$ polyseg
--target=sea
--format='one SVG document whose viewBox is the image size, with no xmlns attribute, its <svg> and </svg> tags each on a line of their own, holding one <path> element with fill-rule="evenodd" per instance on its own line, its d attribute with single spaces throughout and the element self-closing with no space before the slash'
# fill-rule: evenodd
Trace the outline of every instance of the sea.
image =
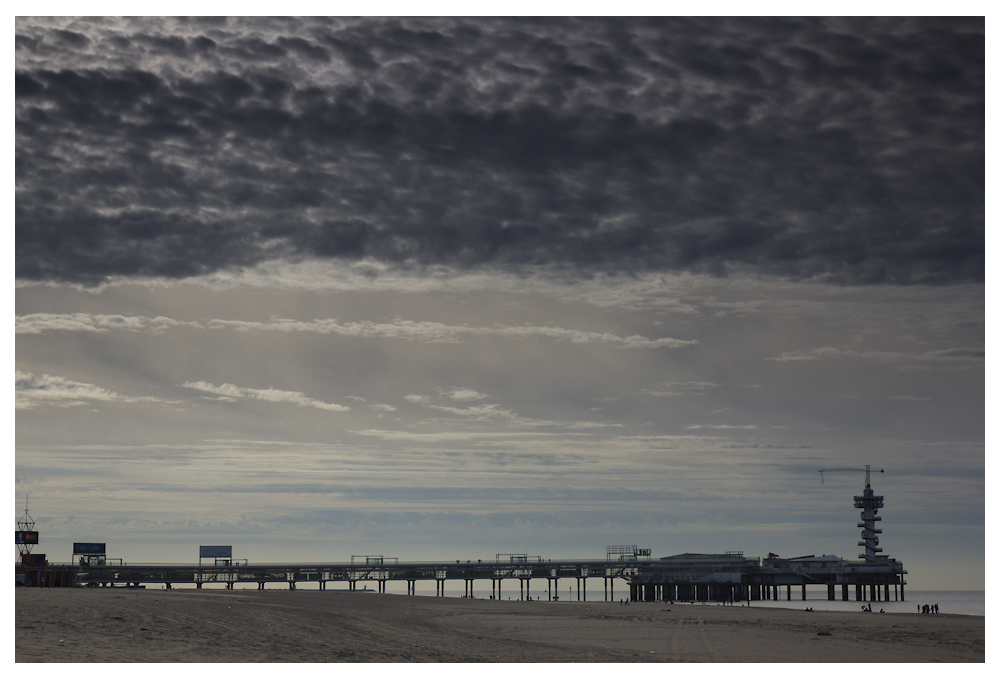
<svg viewBox="0 0 1000 677">
<path fill-rule="evenodd" d="M 877 613 L 884 610 L 885 613 L 919 613 L 919 608 L 925 605 L 937 605 L 939 613 L 981 616 L 985 616 L 985 591 L 918 591 L 907 589 L 905 593 L 906 601 L 870 602 L 872 612 Z M 826 590 L 807 590 L 807 600 L 796 599 L 797 589 L 793 586 L 793 600 L 755 600 L 750 604 L 755 607 L 800 609 L 811 608 L 817 611 L 851 611 L 862 612 L 862 605 L 866 608 L 869 602 L 841 601 L 830 601 L 826 599 Z"/>
</svg>

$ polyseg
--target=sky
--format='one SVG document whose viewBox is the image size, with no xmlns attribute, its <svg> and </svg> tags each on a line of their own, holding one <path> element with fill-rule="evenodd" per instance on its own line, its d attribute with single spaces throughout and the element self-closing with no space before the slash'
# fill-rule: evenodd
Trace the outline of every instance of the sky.
<svg viewBox="0 0 1000 677">
<path fill-rule="evenodd" d="M 28 503 L 50 560 L 68 561 L 74 542 L 107 542 L 108 555 L 132 562 L 197 562 L 198 545 L 227 544 L 250 562 L 343 562 L 358 554 L 413 560 L 488 559 L 500 554 L 604 559 L 607 545 L 635 544 L 661 557 L 689 552 L 860 556 L 853 496 L 864 488 L 864 473 L 818 470 L 872 465 L 872 488 L 885 497 L 880 547 L 905 564 L 912 589 L 985 589 L 985 22 L 983 18 L 165 19 L 15 18 L 15 515 Z"/>
</svg>

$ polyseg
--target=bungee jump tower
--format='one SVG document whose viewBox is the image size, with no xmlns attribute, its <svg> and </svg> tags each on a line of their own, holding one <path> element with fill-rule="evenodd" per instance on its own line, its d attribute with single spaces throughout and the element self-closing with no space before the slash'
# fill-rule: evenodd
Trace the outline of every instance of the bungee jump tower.
<svg viewBox="0 0 1000 677">
<path fill-rule="evenodd" d="M 870 484 L 870 466 L 865 466 L 865 486 L 863 495 L 854 497 L 855 508 L 860 508 L 862 522 L 858 523 L 858 527 L 862 528 L 862 539 L 857 545 L 864 546 L 865 551 L 859 555 L 868 562 L 876 562 L 879 558 L 888 559 L 884 556 L 876 555 L 883 550 L 878 546 L 879 542 L 878 534 L 882 533 L 881 529 L 874 528 L 876 521 L 881 521 L 881 517 L 877 516 L 878 509 L 884 507 L 884 496 L 875 496 Z"/>
</svg>

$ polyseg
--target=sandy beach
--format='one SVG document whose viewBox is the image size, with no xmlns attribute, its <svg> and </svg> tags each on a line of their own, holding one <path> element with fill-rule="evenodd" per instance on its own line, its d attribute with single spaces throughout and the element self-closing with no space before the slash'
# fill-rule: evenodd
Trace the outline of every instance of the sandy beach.
<svg viewBox="0 0 1000 677">
<path fill-rule="evenodd" d="M 341 592 L 269 590 L 265 591 L 78 589 L 20 589 L 16 590 L 15 661 L 24 662 L 985 662 L 985 618 L 976 616 L 823 612 L 691 604 L 580 602 L 517 602 Z"/>
</svg>

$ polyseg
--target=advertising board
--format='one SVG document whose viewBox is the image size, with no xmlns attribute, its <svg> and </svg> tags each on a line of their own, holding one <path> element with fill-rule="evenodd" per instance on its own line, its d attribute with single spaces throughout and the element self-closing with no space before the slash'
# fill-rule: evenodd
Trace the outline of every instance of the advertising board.
<svg viewBox="0 0 1000 677">
<path fill-rule="evenodd" d="M 209 545 L 211 546 L 200 545 L 200 551 L 199 558 L 232 558 L 232 545 L 227 545 L 223 546 L 219 545 Z"/>
<path fill-rule="evenodd" d="M 37 531 L 15 531 L 15 545 L 37 545 L 39 542 L 39 536 Z"/>
<path fill-rule="evenodd" d="M 74 543 L 73 550 L 73 555 L 106 555 L 106 543 Z"/>
</svg>

